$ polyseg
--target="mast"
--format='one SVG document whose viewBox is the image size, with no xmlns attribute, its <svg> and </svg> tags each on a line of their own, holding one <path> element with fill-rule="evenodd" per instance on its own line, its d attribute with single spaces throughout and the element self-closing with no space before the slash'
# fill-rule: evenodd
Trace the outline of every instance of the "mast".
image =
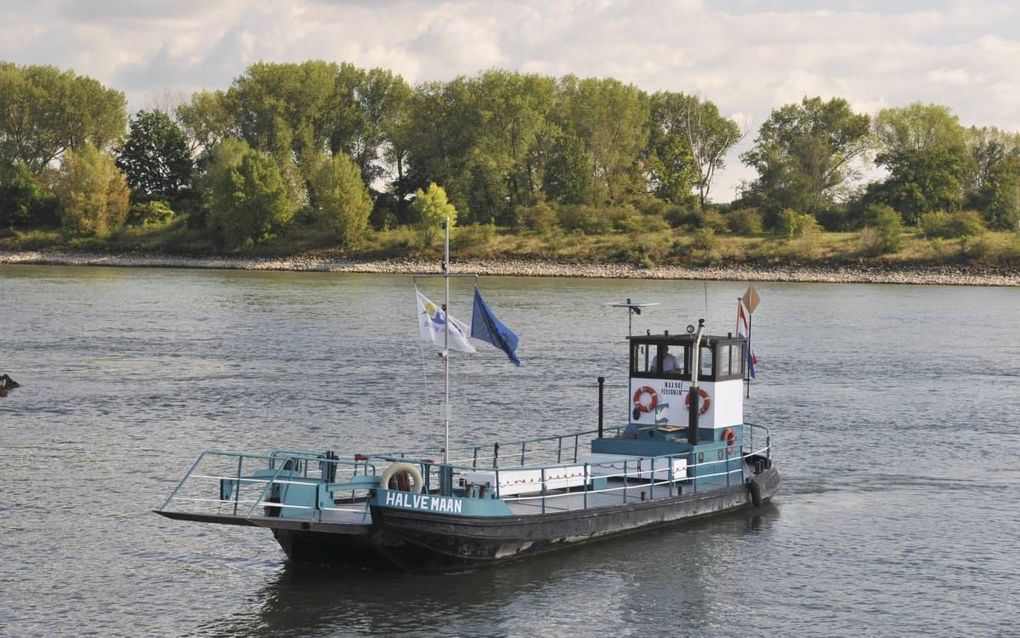
<svg viewBox="0 0 1020 638">
<path fill-rule="evenodd" d="M 442 269 L 444 280 L 444 351 L 444 414 L 445 440 L 443 452 L 443 463 L 448 465 L 449 459 L 449 396 L 449 333 L 450 317 L 448 308 L 449 304 L 449 229 L 450 221 L 448 216 L 444 223 L 444 257 Z"/>
</svg>

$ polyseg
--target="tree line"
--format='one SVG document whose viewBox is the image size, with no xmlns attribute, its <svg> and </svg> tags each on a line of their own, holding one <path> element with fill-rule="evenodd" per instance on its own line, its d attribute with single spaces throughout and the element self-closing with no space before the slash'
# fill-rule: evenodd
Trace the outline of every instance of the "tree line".
<svg viewBox="0 0 1020 638">
<path fill-rule="evenodd" d="M 987 127 L 964 127 L 947 106 L 919 103 L 881 110 L 876 116 L 854 112 L 846 99 L 812 97 L 776 108 L 758 130 L 751 148 L 739 158 L 758 173 L 723 213 L 710 203 L 714 179 L 730 149 L 748 133 L 704 97 L 669 91 L 650 93 L 611 78 L 552 77 L 499 70 L 412 86 L 391 71 L 314 60 L 296 64 L 254 63 L 225 90 L 196 92 L 175 108 L 142 110 L 128 117 L 123 93 L 68 70 L 0 63 L 0 230 L 60 226 L 72 232 L 102 234 L 126 224 L 161 226 L 185 216 L 189 228 L 211 232 L 227 247 L 246 246 L 296 227 L 312 226 L 344 245 L 353 245 L 369 230 L 416 223 L 430 239 L 435 210 L 456 210 L 461 224 L 491 224 L 543 231 L 555 226 L 583 232 L 632 231 L 671 224 L 761 232 L 763 228 L 789 233 L 814 224 L 832 230 L 925 223 L 966 213 L 984 227 L 1017 229 L 1020 222 L 1020 135 Z M 884 177 L 864 184 L 860 177 L 879 168 Z"/>
</svg>

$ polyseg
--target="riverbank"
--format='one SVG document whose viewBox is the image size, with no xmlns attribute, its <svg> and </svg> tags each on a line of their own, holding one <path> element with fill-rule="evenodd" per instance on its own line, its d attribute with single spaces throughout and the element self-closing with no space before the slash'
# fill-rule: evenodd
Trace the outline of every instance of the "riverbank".
<svg viewBox="0 0 1020 638">
<path fill-rule="evenodd" d="M 693 280 L 762 281 L 1008 286 L 1020 286 L 1020 268 L 1007 267 L 956 265 L 852 265 L 836 264 L 792 265 L 755 265 L 741 264 L 699 267 L 665 266 L 642 267 L 629 264 L 577 264 L 538 260 L 501 260 L 462 260 L 452 266 L 452 271 L 505 276 L 608 278 L 626 279 L 635 278 Z M 0 264 L 36 264 L 90 266 L 188 268 L 405 274 L 416 272 L 439 272 L 436 262 L 414 259 L 360 260 L 308 257 L 266 258 L 216 257 L 189 257 L 139 253 L 109 254 L 86 252 L 47 251 L 0 251 Z"/>
</svg>

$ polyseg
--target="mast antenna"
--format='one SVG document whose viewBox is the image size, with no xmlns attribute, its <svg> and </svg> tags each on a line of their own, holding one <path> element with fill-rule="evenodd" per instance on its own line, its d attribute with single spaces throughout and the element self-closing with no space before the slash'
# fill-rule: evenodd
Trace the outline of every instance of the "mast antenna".
<svg viewBox="0 0 1020 638">
<path fill-rule="evenodd" d="M 628 336 L 632 336 L 632 321 L 634 315 L 641 315 L 641 308 L 661 305 L 657 302 L 643 303 L 632 302 L 631 298 L 627 298 L 625 302 L 612 302 L 603 304 L 603 307 L 607 307 L 628 308 Z"/>
</svg>

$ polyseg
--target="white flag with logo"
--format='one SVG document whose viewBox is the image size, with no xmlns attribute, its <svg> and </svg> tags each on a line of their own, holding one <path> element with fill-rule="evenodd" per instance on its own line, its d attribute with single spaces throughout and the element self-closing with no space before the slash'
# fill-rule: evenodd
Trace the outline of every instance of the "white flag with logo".
<svg viewBox="0 0 1020 638">
<path fill-rule="evenodd" d="M 422 338 L 441 347 L 444 345 L 444 337 L 446 320 L 449 319 L 449 349 L 464 352 L 477 352 L 469 339 L 470 329 L 464 324 L 446 313 L 441 308 L 426 297 L 416 288 L 416 292 L 419 327 Z"/>
</svg>

